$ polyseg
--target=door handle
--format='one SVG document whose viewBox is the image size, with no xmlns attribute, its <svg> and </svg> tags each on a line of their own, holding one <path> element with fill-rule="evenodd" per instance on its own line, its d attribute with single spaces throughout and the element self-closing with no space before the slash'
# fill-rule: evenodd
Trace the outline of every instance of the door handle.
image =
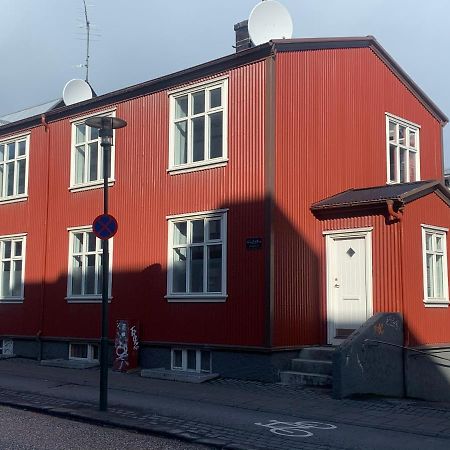
<svg viewBox="0 0 450 450">
<path fill-rule="evenodd" d="M 339 288 L 340 286 L 340 285 L 336 283 L 334 286 L 335 288 Z"/>
</svg>

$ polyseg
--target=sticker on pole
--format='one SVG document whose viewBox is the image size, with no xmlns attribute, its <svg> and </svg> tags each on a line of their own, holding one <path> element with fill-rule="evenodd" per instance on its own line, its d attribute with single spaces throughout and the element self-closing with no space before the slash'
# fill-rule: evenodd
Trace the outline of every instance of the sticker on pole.
<svg viewBox="0 0 450 450">
<path fill-rule="evenodd" d="M 108 214 L 102 214 L 95 218 L 93 222 L 92 228 L 94 233 L 99 239 L 103 240 L 107 240 L 113 237 L 116 233 L 118 229 L 118 224 L 116 220 L 112 215 Z"/>
</svg>

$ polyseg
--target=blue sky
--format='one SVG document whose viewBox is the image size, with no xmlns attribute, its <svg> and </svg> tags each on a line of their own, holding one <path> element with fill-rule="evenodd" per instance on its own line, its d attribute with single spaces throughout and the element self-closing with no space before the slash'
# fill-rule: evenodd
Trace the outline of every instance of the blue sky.
<svg viewBox="0 0 450 450">
<path fill-rule="evenodd" d="M 101 94 L 144 81 L 235 52 L 233 24 L 245 20 L 258 0 L 165 0 L 88 0 L 88 7 L 94 35 L 91 45 L 90 74 L 89 79 L 97 93 Z M 450 0 L 281 0 L 291 13 L 294 24 L 294 37 L 362 36 L 373 35 L 416 82 L 446 114 L 450 116 L 450 60 L 448 48 L 450 41 Z M 0 0 L 2 24 L 0 30 L 0 115 L 12 112 L 60 97 L 64 84 L 71 78 L 84 78 L 84 71 L 76 66 L 85 62 L 85 45 L 81 25 L 84 17 L 82 0 Z M 450 124 L 444 132 L 446 166 L 450 168 Z"/>
</svg>

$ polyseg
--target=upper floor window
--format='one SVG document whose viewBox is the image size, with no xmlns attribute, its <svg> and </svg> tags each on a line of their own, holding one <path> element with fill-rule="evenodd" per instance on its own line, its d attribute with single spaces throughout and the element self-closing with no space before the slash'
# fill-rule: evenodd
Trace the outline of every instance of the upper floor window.
<svg viewBox="0 0 450 450">
<path fill-rule="evenodd" d="M 398 183 L 411 182 L 420 180 L 420 163 L 419 140 L 419 126 L 390 115 L 386 115 L 387 143 L 387 151 L 388 183 Z"/>
<path fill-rule="evenodd" d="M 175 92 L 170 95 L 170 132 L 169 171 L 187 171 L 213 165 L 222 165 L 226 162 L 227 154 L 227 79 L 222 79 L 214 82 Z"/>
<path fill-rule="evenodd" d="M 26 238 L 24 234 L 18 235 L 0 236 L 0 302 L 15 302 L 23 300 L 24 292 L 24 276 L 25 254 L 25 244 Z"/>
<path fill-rule="evenodd" d="M 27 192 L 29 141 L 29 135 L 7 139 L 9 140 L 0 141 L 0 202 L 5 201 L 7 202 L 26 198 Z"/>
<path fill-rule="evenodd" d="M 70 186 L 72 190 L 82 189 L 86 189 L 94 187 L 101 187 L 103 182 L 103 148 L 100 144 L 99 133 L 98 129 L 89 127 L 85 124 L 86 118 L 72 122 L 72 140 L 71 163 L 71 181 Z M 109 156 L 108 171 L 108 178 L 110 184 L 114 181 L 114 147 L 113 145 Z M 103 116 L 114 115 L 111 113 L 107 114 L 102 114 Z"/>
<path fill-rule="evenodd" d="M 447 249 L 446 236 L 448 229 L 426 225 L 422 225 L 422 240 L 423 262 L 424 290 L 424 302 L 430 306 L 448 306 L 449 302 L 448 283 L 447 258 Z"/>
<path fill-rule="evenodd" d="M 69 250 L 67 297 L 72 301 L 101 301 L 103 272 L 102 271 L 102 241 L 95 236 L 91 226 L 69 229 Z M 111 293 L 112 244 L 112 238 L 109 245 L 109 293 Z"/>
<path fill-rule="evenodd" d="M 170 299 L 222 299 L 226 298 L 226 212 L 222 210 L 209 213 L 200 213 L 192 215 L 173 216 L 169 218 L 168 297 Z"/>
</svg>

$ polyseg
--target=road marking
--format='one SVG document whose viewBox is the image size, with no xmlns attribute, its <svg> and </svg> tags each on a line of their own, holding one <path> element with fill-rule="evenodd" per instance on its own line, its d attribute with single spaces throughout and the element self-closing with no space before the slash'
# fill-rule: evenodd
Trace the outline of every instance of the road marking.
<svg viewBox="0 0 450 450">
<path fill-rule="evenodd" d="M 269 429 L 273 433 L 279 435 L 291 437 L 307 437 L 314 436 L 312 432 L 307 430 L 313 429 L 328 430 L 337 428 L 335 425 L 324 423 L 306 420 L 294 422 L 283 422 L 275 420 L 270 420 L 268 424 L 259 423 L 255 423 L 255 425 L 265 427 Z"/>
</svg>

